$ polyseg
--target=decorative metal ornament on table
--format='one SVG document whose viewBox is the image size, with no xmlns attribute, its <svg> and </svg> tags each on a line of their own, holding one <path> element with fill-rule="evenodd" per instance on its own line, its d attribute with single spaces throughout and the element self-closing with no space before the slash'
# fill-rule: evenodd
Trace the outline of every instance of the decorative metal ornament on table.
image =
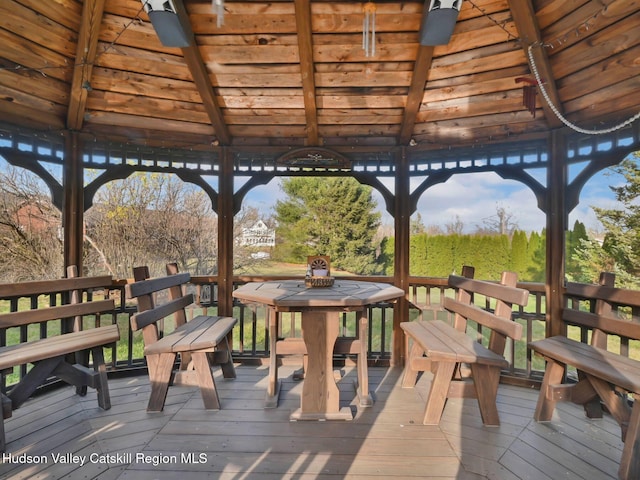
<svg viewBox="0 0 640 480">
<path fill-rule="evenodd" d="M 334 283 L 335 279 L 330 276 L 330 256 L 309 256 L 307 263 L 307 273 L 305 277 L 305 286 L 314 288 L 319 287 L 331 287 Z"/>
</svg>

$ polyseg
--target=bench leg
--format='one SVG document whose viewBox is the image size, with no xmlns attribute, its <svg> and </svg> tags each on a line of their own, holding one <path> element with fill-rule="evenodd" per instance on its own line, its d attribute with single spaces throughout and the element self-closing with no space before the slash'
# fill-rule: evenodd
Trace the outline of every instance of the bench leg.
<svg viewBox="0 0 640 480">
<path fill-rule="evenodd" d="M 434 364 L 436 369 L 428 397 L 424 415 L 423 424 L 428 425 L 438 425 L 445 405 L 451 380 L 456 367 L 456 362 L 438 362 Z"/>
<path fill-rule="evenodd" d="M 602 401 L 606 406 L 610 413 L 621 427 L 622 431 L 622 440 L 625 441 L 626 432 L 630 422 L 631 410 L 628 405 L 626 399 L 616 393 L 608 382 L 602 380 L 596 377 L 589 375 L 587 378 Z"/>
<path fill-rule="evenodd" d="M 267 389 L 265 397 L 265 408 L 277 408 L 280 389 L 280 383 L 278 379 L 277 348 L 279 321 L 278 313 L 269 308 L 268 312 L 269 332 L 269 350 L 270 354 L 269 365 L 269 372 Z"/>
<path fill-rule="evenodd" d="M 624 441 L 624 446 L 618 474 L 621 480 L 630 480 L 640 478 L 640 437 L 639 433 L 640 425 L 640 395 L 634 393 L 634 403 L 628 427 Z"/>
<path fill-rule="evenodd" d="M 230 349 L 228 338 L 224 338 L 217 346 L 218 352 L 226 355 L 226 360 L 219 362 L 222 372 L 224 379 L 236 379 L 236 374 L 231 352 L 231 347 Z"/>
<path fill-rule="evenodd" d="M 500 368 L 492 366 L 477 364 L 471 364 L 472 375 L 482 419 L 485 426 L 500 426 L 499 416 L 496 403 L 500 374 Z"/>
<path fill-rule="evenodd" d="M 587 374 L 579 370 L 577 371 L 579 380 L 575 387 L 572 388 L 572 397 L 575 403 L 582 404 L 586 415 L 589 418 L 603 418 L 603 412 L 600 400 L 594 388 L 590 382 Z M 586 387 L 590 387 L 593 392 L 591 398 L 587 397 L 589 393 Z M 582 393 L 587 398 L 582 398 L 577 393 Z M 580 391 L 578 390 L 578 386 L 581 386 Z M 582 391 L 586 389 L 586 393 Z"/>
<path fill-rule="evenodd" d="M 103 347 L 99 346 L 92 349 L 93 368 L 98 374 L 96 389 L 98 402 L 99 407 L 105 410 L 107 410 L 111 408 L 110 398 L 106 368 L 104 357 Z"/>
<path fill-rule="evenodd" d="M 564 365 L 551 359 L 547 359 L 544 377 L 541 387 L 535 412 L 534 413 L 534 420 L 539 422 L 550 421 L 554 411 L 557 400 L 551 396 L 549 387 L 552 385 L 557 385 L 561 383 L 564 373 Z"/>
<path fill-rule="evenodd" d="M 0 453 L 5 453 L 6 451 L 6 440 L 4 424 L 4 418 L 0 418 Z"/>
<path fill-rule="evenodd" d="M 75 362 L 86 367 L 90 366 L 89 365 L 89 353 L 87 350 L 83 350 L 75 353 Z M 87 385 L 76 385 L 76 394 L 80 396 L 86 396 L 88 389 Z"/>
<path fill-rule="evenodd" d="M 360 313 L 359 318 L 358 344 L 357 365 L 357 381 L 356 390 L 360 406 L 365 407 L 373 406 L 373 399 L 369 391 L 367 355 L 368 329 L 369 323 L 366 309 Z"/>
<path fill-rule="evenodd" d="M 419 371 L 416 369 L 414 369 L 413 363 L 414 359 L 422 358 L 424 354 L 424 350 L 418 343 L 414 341 L 411 348 L 410 353 L 405 365 L 403 376 L 402 384 L 402 388 L 413 388 L 416 383 Z"/>
<path fill-rule="evenodd" d="M 52 373 L 65 359 L 65 355 L 47 359 L 37 362 L 33 367 L 23 378 L 18 384 L 14 386 L 8 396 L 12 400 L 13 409 L 16 409 L 26 401 L 33 393 Z"/>
<path fill-rule="evenodd" d="M 220 403 L 207 352 L 195 351 L 197 352 L 192 352 L 192 359 L 194 366 L 205 409 L 220 410 Z"/>
<path fill-rule="evenodd" d="M 4 423 L 4 419 L 12 417 L 12 409 L 11 400 L 6 396 L 0 392 L 0 405 L 1 409 L 0 414 L 0 453 L 4 453 L 6 450 L 6 441 Z"/>
<path fill-rule="evenodd" d="M 162 353 L 164 354 L 150 355 L 147 356 L 147 363 L 149 371 L 149 375 L 151 386 L 151 394 L 148 405 L 147 411 L 162 411 L 165 402 L 173 368 L 176 356 L 176 353 Z"/>
</svg>

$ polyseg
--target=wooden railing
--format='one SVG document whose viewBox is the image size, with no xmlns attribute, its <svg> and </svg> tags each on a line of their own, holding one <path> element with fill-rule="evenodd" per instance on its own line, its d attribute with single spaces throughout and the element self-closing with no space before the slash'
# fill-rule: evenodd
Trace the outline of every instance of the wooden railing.
<svg viewBox="0 0 640 480">
<path fill-rule="evenodd" d="M 136 310 L 134 303 L 125 301 L 124 288 L 126 281 L 118 281 L 106 286 L 103 291 L 95 291 L 89 294 L 97 297 L 108 296 L 116 301 L 116 310 L 95 320 L 98 325 L 118 322 L 122 338 L 116 346 L 106 353 L 106 360 L 114 374 L 145 368 L 140 334 L 131 332 L 129 318 Z M 535 363 L 527 346 L 527 342 L 544 336 L 544 286 L 540 284 L 522 284 L 523 288 L 530 290 L 533 298 L 528 307 L 514 312 L 514 319 L 523 323 L 527 337 L 508 346 L 508 356 L 511 366 L 508 375 L 526 379 L 541 373 L 545 365 Z M 260 361 L 269 357 L 265 308 L 257 305 L 249 306 L 234 302 L 233 316 L 239 320 L 234 330 L 233 349 L 234 359 L 241 362 Z M 371 364 L 387 365 L 391 358 L 394 308 L 390 303 L 381 303 L 369 307 L 370 331 L 368 342 L 369 360 Z M 446 279 L 411 277 L 410 282 L 409 300 L 411 305 L 410 318 L 437 318 L 445 314 L 440 307 L 441 299 L 453 292 L 447 287 Z M 190 312 L 193 316 L 203 312 L 213 315 L 217 314 L 218 296 L 216 277 L 194 276 L 189 284 L 197 300 Z M 10 332 L 0 329 L 0 345 L 56 334 L 57 325 L 49 325 L 36 331 Z M 60 299 L 53 297 L 49 299 L 24 298 L 0 299 L 0 303 L 9 310 L 37 308 L 39 302 L 48 301 L 59 304 Z M 300 315 L 292 313 L 283 317 L 281 335 L 286 336 L 300 336 Z M 344 313 L 341 318 L 342 335 L 349 336 L 356 334 L 356 318 L 354 313 Z M 236 277 L 234 287 L 250 281 L 281 279 L 286 277 Z M 3 378 L 3 388 L 14 383 L 25 374 L 27 370 L 23 369 Z M 392 282 L 391 277 L 352 277 L 367 281 Z"/>
</svg>

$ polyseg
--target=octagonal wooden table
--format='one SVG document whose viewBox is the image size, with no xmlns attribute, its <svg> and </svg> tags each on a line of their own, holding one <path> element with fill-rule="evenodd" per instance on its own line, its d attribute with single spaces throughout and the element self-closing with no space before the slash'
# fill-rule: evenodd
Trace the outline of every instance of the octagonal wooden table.
<svg viewBox="0 0 640 480">
<path fill-rule="evenodd" d="M 270 377 L 267 394 L 267 401 L 272 400 L 271 406 L 277 405 L 279 386 L 277 375 L 276 319 L 279 312 L 301 312 L 303 339 L 308 357 L 304 378 L 300 409 L 292 413 L 291 420 L 351 420 L 353 416 L 349 408 L 339 408 L 339 391 L 333 373 L 333 353 L 339 331 L 339 315 L 344 312 L 359 312 L 358 321 L 359 336 L 355 343 L 358 355 L 357 370 L 357 391 L 361 406 L 369 406 L 373 403 L 368 387 L 367 350 L 368 336 L 368 325 L 367 306 L 378 303 L 392 301 L 404 295 L 404 291 L 390 284 L 336 279 L 332 287 L 306 287 L 304 280 L 254 282 L 243 285 L 233 292 L 233 296 L 245 303 L 257 303 L 266 305 L 271 311 L 269 316 L 270 348 Z"/>
</svg>

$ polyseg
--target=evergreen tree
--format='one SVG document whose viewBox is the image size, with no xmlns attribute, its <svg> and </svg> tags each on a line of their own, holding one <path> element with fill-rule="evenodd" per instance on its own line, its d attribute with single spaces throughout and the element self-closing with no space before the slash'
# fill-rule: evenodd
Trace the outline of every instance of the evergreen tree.
<svg viewBox="0 0 640 480">
<path fill-rule="evenodd" d="M 527 271 L 529 263 L 528 254 L 528 242 L 526 233 L 521 230 L 516 230 L 513 235 L 511 246 L 511 260 L 510 269 L 517 273 L 519 281 L 527 278 Z"/>
<path fill-rule="evenodd" d="M 317 177 L 295 177 L 283 181 L 282 188 L 287 195 L 287 199 L 276 203 L 277 236 L 281 241 L 276 248 L 279 259 L 298 263 L 306 261 L 307 255 L 322 254 L 331 256 L 331 266 L 358 274 L 371 274 L 377 271 L 375 247 L 373 239 L 380 222 L 380 214 L 375 212 L 375 203 L 372 197 L 371 188 L 360 184 L 352 178 L 346 177 L 321 178 Z"/>
<path fill-rule="evenodd" d="M 546 266 L 545 260 L 546 258 L 546 229 L 543 229 L 542 233 L 532 232 L 529 239 L 529 246 L 528 251 L 529 265 L 527 270 L 526 281 L 537 282 L 545 282 Z"/>
<path fill-rule="evenodd" d="M 640 206 L 638 202 L 640 195 L 640 166 L 638 162 L 640 154 L 636 154 L 624 160 L 618 165 L 612 168 L 612 172 L 622 175 L 626 181 L 620 186 L 614 186 L 610 187 L 621 207 L 608 209 L 593 207 L 595 214 L 604 227 L 605 234 L 601 246 L 596 239 L 583 240 L 580 247 L 575 252 L 574 259 L 586 274 L 594 275 L 589 281 L 594 281 L 597 277 L 599 271 L 606 270 L 616 273 L 617 284 L 630 288 L 637 288 L 640 284 L 638 277 L 640 273 Z"/>
<path fill-rule="evenodd" d="M 575 255 L 576 250 L 582 246 L 582 242 L 588 239 L 586 228 L 584 224 L 576 220 L 573 227 L 573 230 L 568 231 L 566 237 L 566 262 L 565 269 L 566 275 L 569 280 L 575 280 L 580 274 L 581 268 Z"/>
</svg>

